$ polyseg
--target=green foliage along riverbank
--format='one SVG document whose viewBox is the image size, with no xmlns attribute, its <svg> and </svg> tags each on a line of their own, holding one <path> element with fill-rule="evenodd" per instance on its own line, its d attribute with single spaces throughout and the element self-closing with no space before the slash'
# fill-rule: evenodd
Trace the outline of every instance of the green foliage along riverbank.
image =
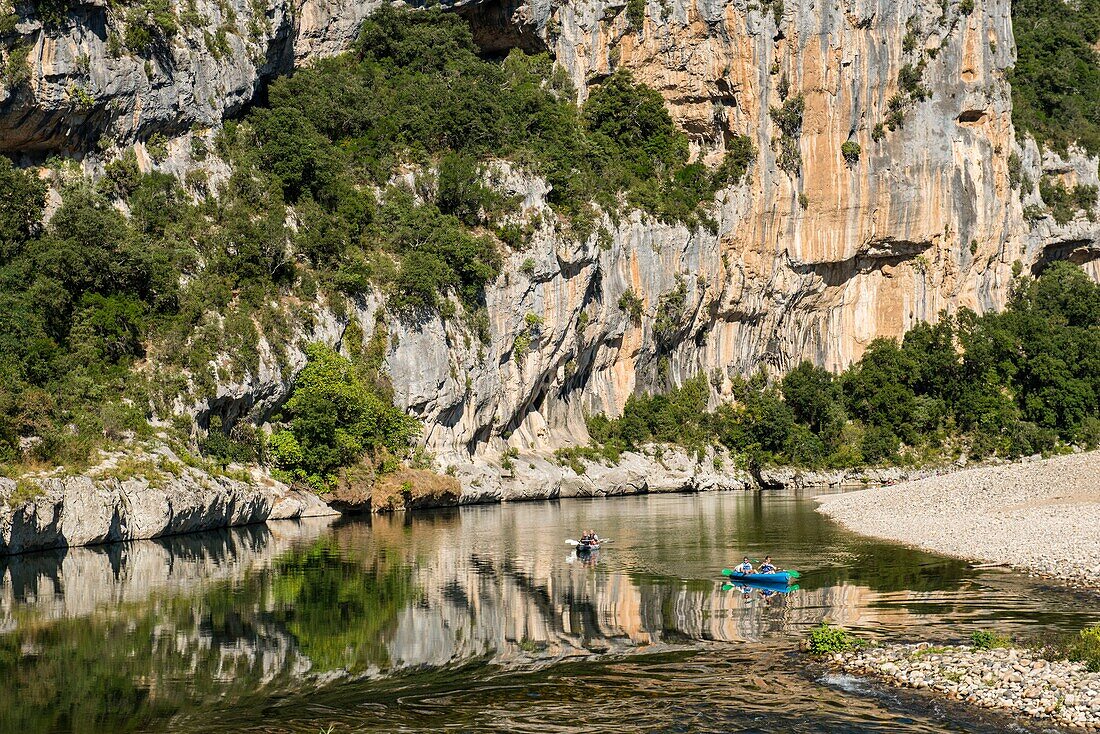
<svg viewBox="0 0 1100 734">
<path fill-rule="evenodd" d="M 589 431 L 597 447 L 607 456 L 650 442 L 674 443 L 696 450 L 714 442 L 745 456 L 750 467 L 781 463 L 812 468 L 841 468 L 884 463 L 920 464 L 947 458 L 962 450 L 975 459 L 995 455 L 1010 457 L 1050 452 L 1061 442 L 1095 447 L 1100 441 L 1100 289 L 1078 266 L 1057 262 L 1035 279 L 1019 279 L 1006 311 L 979 316 L 965 309 L 934 324 L 918 324 L 900 340 L 878 339 L 871 343 L 862 358 L 841 374 L 834 374 L 805 362 L 774 383 L 762 375 L 735 382 L 735 402 L 708 413 L 706 375 L 701 375 L 668 394 L 632 396 L 618 420 L 599 415 L 589 418 Z"/>
<path fill-rule="evenodd" d="M 339 469 L 356 464 L 365 453 L 377 458 L 375 464 L 383 462 L 382 454 L 402 456 L 419 430 L 419 424 L 401 411 L 369 384 L 355 364 L 326 347 L 314 344 L 307 347 L 308 362 L 299 375 L 293 392 L 284 409 L 288 425 L 271 436 L 270 447 L 273 461 L 288 480 L 302 481 L 321 492 L 335 485 Z"/>
<path fill-rule="evenodd" d="M 229 176 L 216 184 L 197 170 L 183 183 L 165 173 L 141 173 L 133 151 L 107 164 L 103 176 L 93 182 L 72 165 L 55 161 L 50 176 L 63 201 L 47 224 L 42 220 L 47 185 L 35 172 L 22 171 L 0 156 L 0 461 L 80 465 L 100 447 L 149 434 L 149 418 L 171 419 L 174 406 L 202 403 L 222 384 L 258 373 L 262 340 L 285 367 L 288 340 L 312 318 L 307 305 L 323 298 L 338 314 L 346 299 L 381 292 L 391 318 L 419 318 L 426 310 L 463 318 L 474 338 L 488 339 L 483 288 L 498 276 L 507 248 L 521 245 L 532 224 L 517 218 L 514 203 L 488 184 L 488 160 L 504 158 L 549 181 L 561 226 L 576 238 L 596 236 L 599 209 L 615 214 L 637 207 L 656 217 L 703 225 L 716 189 L 745 175 L 755 155 L 748 138 L 730 140 L 728 160 L 713 170 L 688 161 L 687 137 L 674 126 L 659 94 L 619 72 L 592 89 L 586 105 L 579 106 L 566 75 L 545 55 L 480 58 L 468 25 L 454 13 L 399 11 L 385 7 L 367 19 L 355 50 L 311 65 L 271 84 L 267 104 L 224 126 L 211 150 L 202 136 L 194 139 L 190 156 L 200 162 L 215 153 L 232 166 Z M 223 461 L 257 456 L 253 435 L 209 436 L 201 445 Z M 282 457 L 288 471 L 328 475 L 332 462 L 315 454 L 310 468 Z M 179 418 L 178 434 L 191 434 L 190 419 Z M 150 141 L 151 156 L 167 153 Z"/>
</svg>

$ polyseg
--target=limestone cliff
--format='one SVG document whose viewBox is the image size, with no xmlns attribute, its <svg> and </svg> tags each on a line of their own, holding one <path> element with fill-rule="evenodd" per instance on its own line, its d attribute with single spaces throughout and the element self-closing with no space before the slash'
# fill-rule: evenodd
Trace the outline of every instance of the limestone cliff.
<svg viewBox="0 0 1100 734">
<path fill-rule="evenodd" d="M 400 405 L 425 422 L 425 442 L 445 466 L 512 445 L 525 450 L 584 441 L 584 414 L 619 411 L 632 392 L 662 388 L 701 372 L 710 376 L 715 401 L 728 395 L 730 376 L 759 369 L 781 372 L 805 357 L 833 369 L 851 363 L 875 336 L 899 334 L 917 322 L 963 305 L 983 311 L 1004 304 L 1015 271 L 1039 269 L 1052 259 L 1071 258 L 1097 271 L 1099 227 L 1081 212 L 1061 225 L 1048 216 L 1024 217 L 1027 205 L 1040 203 L 1036 183 L 1044 173 L 1072 182 L 1097 183 L 1097 162 L 1080 156 L 1067 161 L 1015 140 L 1006 70 L 1015 60 L 1009 0 L 955 3 L 867 0 L 823 4 L 805 0 L 668 0 L 644 4 L 587 0 L 559 5 L 537 0 L 522 4 L 470 0 L 453 6 L 470 19 L 485 50 L 549 49 L 581 91 L 621 67 L 660 92 L 699 156 L 716 161 L 733 135 L 750 135 L 760 155 L 743 183 L 718 195 L 715 227 L 690 229 L 633 215 L 617 222 L 605 217 L 600 232 L 581 242 L 564 235 L 549 214 L 544 182 L 501 163 L 494 183 L 524 199 L 522 218 L 536 226 L 525 251 L 512 253 L 504 272 L 487 291 L 489 339 L 481 344 L 458 319 L 390 323 L 386 361 Z M 135 16 L 97 1 L 76 4 L 57 23 L 46 24 L 22 5 L 5 57 L 26 51 L 28 77 L 0 90 L 0 148 L 19 152 L 65 150 L 83 154 L 89 171 L 99 167 L 95 148 L 166 136 L 168 151 L 141 163 L 179 172 L 197 164 L 188 151 L 189 129 L 212 127 L 253 100 L 271 76 L 347 47 L 373 3 L 313 0 L 298 4 L 196 0 L 181 8 L 176 29 L 151 28 L 152 40 L 141 52 L 119 46 Z M 282 369 L 269 351 L 259 371 L 238 383 L 222 380 L 215 395 L 186 407 L 204 425 L 212 413 L 262 422 L 285 397 L 304 356 L 294 344 Z M 296 336 L 339 345 L 351 318 L 370 337 L 381 298 L 368 297 L 340 317 L 320 302 Z M 640 317 L 621 307 L 628 291 L 641 299 Z M 1032 187 L 1022 191 L 1011 168 L 1013 156 Z M 798 119 L 782 127 L 777 119 L 788 104 Z"/>
<path fill-rule="evenodd" d="M 59 151 L 79 154 L 103 146 L 144 141 L 157 134 L 172 139 L 190 130 L 215 127 L 253 101 L 270 77 L 291 70 L 296 62 L 344 50 L 364 16 L 377 4 L 337 2 L 290 3 L 279 0 L 192 0 L 170 4 L 169 11 L 156 14 L 143 5 L 109 3 L 98 0 L 59 3 L 64 12 L 50 16 L 28 4 L 16 3 L 13 30 L 4 53 L 9 70 L 0 91 L 0 149 L 12 152 Z"/>
<path fill-rule="evenodd" d="M 139 462 L 126 455 L 113 455 L 79 478 L 56 473 L 46 477 L 14 481 L 0 478 L 0 556 L 38 550 L 138 540 L 290 518 L 319 517 L 336 514 L 316 496 L 272 481 L 255 482 L 246 477 L 217 476 L 201 468 L 184 466 L 170 450 L 162 447 Z"/>
</svg>

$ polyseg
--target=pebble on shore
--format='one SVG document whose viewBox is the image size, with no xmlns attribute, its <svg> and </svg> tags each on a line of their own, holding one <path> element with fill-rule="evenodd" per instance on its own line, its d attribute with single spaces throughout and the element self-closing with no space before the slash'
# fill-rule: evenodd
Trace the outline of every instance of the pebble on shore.
<svg viewBox="0 0 1100 734">
<path fill-rule="evenodd" d="M 1100 673 L 1090 673 L 1081 663 L 1041 660 L 1028 651 L 1008 648 L 984 650 L 966 646 L 933 646 L 928 643 L 890 644 L 837 653 L 830 657 L 831 664 L 849 673 L 874 675 L 894 685 L 934 691 L 952 698 L 982 707 L 1000 709 L 1037 718 L 1051 720 L 1060 725 L 1089 731 L 1100 730 Z"/>
</svg>

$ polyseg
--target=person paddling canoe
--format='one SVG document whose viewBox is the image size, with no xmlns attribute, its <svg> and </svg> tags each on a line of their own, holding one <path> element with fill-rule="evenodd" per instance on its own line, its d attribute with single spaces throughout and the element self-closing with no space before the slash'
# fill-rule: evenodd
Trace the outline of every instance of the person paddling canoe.
<svg viewBox="0 0 1100 734">
<path fill-rule="evenodd" d="M 735 572 L 736 571 L 743 574 L 750 574 L 754 573 L 754 570 L 752 564 L 747 556 L 743 558 L 743 562 L 735 568 Z"/>
<path fill-rule="evenodd" d="M 767 555 L 757 570 L 757 573 L 776 573 L 779 569 L 773 563 L 770 555 Z"/>
<path fill-rule="evenodd" d="M 600 539 L 594 530 L 587 530 L 581 535 L 579 548 L 588 549 L 599 547 Z"/>
</svg>

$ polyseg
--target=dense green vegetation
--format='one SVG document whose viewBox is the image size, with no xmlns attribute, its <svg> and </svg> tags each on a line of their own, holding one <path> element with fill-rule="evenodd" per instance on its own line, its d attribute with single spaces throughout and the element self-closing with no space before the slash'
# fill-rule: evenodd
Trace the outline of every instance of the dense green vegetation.
<svg viewBox="0 0 1100 734">
<path fill-rule="evenodd" d="M 823 621 L 817 626 L 810 629 L 807 638 L 807 648 L 810 653 L 817 655 L 833 654 L 852 650 L 861 647 L 864 643 L 846 630 Z"/>
<path fill-rule="evenodd" d="M 132 152 L 108 164 L 100 182 L 92 183 L 63 162 L 52 173 L 64 201 L 48 225 L 42 225 L 45 183 L 0 157 L 0 463 L 14 460 L 79 463 L 97 446 L 147 432 L 150 417 L 167 417 L 177 395 L 191 401 L 208 396 L 219 381 L 244 378 L 259 367 L 260 336 L 264 334 L 279 360 L 294 322 L 307 317 L 286 306 L 323 297 L 338 311 L 346 299 L 379 290 L 386 294 L 390 315 L 413 319 L 435 309 L 449 319 L 462 306 L 475 337 L 484 339 L 483 287 L 497 277 L 507 247 L 520 246 L 532 225 L 514 213 L 515 203 L 487 185 L 486 160 L 508 158 L 547 178 L 553 187 L 550 199 L 575 237 L 596 235 L 599 208 L 616 216 L 629 207 L 692 224 L 708 222 L 707 209 L 718 187 L 743 177 L 755 154 L 747 137 L 731 140 L 729 157 L 714 170 L 689 162 L 685 135 L 675 128 L 657 93 L 633 82 L 625 72 L 611 76 L 580 107 L 564 73 L 547 58 L 515 52 L 502 61 L 481 59 L 468 27 L 459 16 L 383 8 L 366 21 L 354 52 L 321 61 L 271 85 L 267 105 L 224 127 L 216 141 L 216 152 L 232 164 L 232 173 L 216 190 L 200 171 L 188 176 L 185 185 L 165 174 L 141 174 Z M 334 465 L 379 446 L 393 448 L 394 435 L 368 435 L 355 425 L 360 413 L 383 415 L 385 405 L 358 405 L 338 429 L 305 424 L 319 417 L 312 398 L 303 397 L 287 410 L 292 432 L 281 437 L 272 455 L 289 472 L 315 478 L 330 477 Z M 232 427 L 233 434 L 206 436 L 201 448 L 222 462 L 259 458 L 263 448 L 247 427 Z M 167 146 L 159 136 L 145 142 L 154 160 L 166 156 Z M 212 153 L 199 137 L 191 150 L 199 161 Z M 321 446 L 319 434 L 348 444 Z M 294 434 L 301 459 L 286 436 Z M 215 418 L 213 432 L 226 432 Z"/>
<path fill-rule="evenodd" d="M 1095 218 L 1094 208 L 1097 202 L 1098 190 L 1096 186 L 1081 184 L 1076 184 L 1071 188 L 1067 187 L 1063 181 L 1045 176 L 1039 182 L 1040 195 L 1056 222 L 1062 226 L 1070 221 L 1080 212 L 1084 212 L 1091 220 Z"/>
<path fill-rule="evenodd" d="M 32 436 L 42 441 L 34 450 L 43 457 L 70 460 L 83 456 L 100 437 L 116 438 L 145 424 L 143 412 L 119 401 L 131 361 L 143 355 L 145 327 L 181 306 L 170 251 L 143 238 L 140 224 L 128 224 L 104 197 L 85 187 L 71 189 L 47 229 L 41 226 L 44 186 L 35 176 L 15 170 L 6 159 L 0 159 L 0 462 L 15 459 L 20 437 Z"/>
<path fill-rule="evenodd" d="M 886 463 L 924 463 L 965 452 L 976 459 L 994 454 L 1009 457 L 1054 451 L 1059 443 L 1100 444 L 1100 285 L 1092 283 L 1081 269 L 1069 263 L 1056 263 L 1036 279 L 1020 278 L 1005 312 L 980 316 L 968 311 L 911 329 L 900 343 L 890 339 L 875 339 L 860 360 L 838 376 L 805 362 L 774 383 L 761 374 L 735 385 L 736 402 L 707 413 L 708 386 L 703 375 L 666 394 L 630 397 L 620 419 L 592 416 L 588 427 L 596 448 L 607 457 L 648 442 L 675 443 L 695 450 L 716 443 L 744 456 L 749 468 L 778 463 L 817 468 L 837 468 Z"/>
<path fill-rule="evenodd" d="M 1068 634 L 1020 640 L 991 630 L 980 630 L 973 633 L 970 639 L 972 646 L 978 649 L 988 649 L 1010 647 L 1019 647 L 1033 650 L 1038 657 L 1049 660 L 1069 660 L 1082 663 L 1091 672 L 1100 672 L 1100 625 L 1093 625 L 1080 630 L 1075 634 Z"/>
<path fill-rule="evenodd" d="M 687 136 L 675 128 L 659 94 L 633 82 L 627 72 L 618 72 L 593 90 L 583 108 L 578 107 L 568 78 L 546 55 L 528 56 L 516 51 L 499 64 L 479 57 L 468 26 L 457 16 L 440 12 L 411 13 L 383 8 L 366 21 L 356 55 L 321 61 L 272 86 L 269 109 L 256 112 L 249 120 L 261 163 L 276 172 L 290 201 L 309 196 L 331 214 L 341 215 L 339 204 L 347 190 L 363 184 L 385 185 L 397 164 L 430 163 L 443 153 L 449 155 L 454 179 L 467 182 L 435 197 L 440 212 L 470 224 L 491 220 L 508 208 L 475 182 L 479 173 L 472 161 L 505 156 L 525 163 L 552 183 L 551 201 L 585 234 L 591 232 L 592 202 L 614 213 L 626 202 L 663 218 L 694 221 L 719 186 L 743 176 L 754 154 L 745 138 L 734 139 L 727 162 L 715 171 L 688 162 Z"/>
<path fill-rule="evenodd" d="M 368 382 L 352 362 L 323 345 L 310 345 L 307 349 L 309 360 L 299 375 L 293 392 L 284 409 L 289 425 L 271 436 L 270 449 L 275 464 L 292 480 L 300 480 L 321 491 L 334 486 L 338 469 L 355 464 L 366 452 L 380 459 L 383 453 L 402 456 L 419 430 L 419 424 L 395 407 Z"/>
<path fill-rule="evenodd" d="M 1084 663 L 1090 672 L 1100 672 L 1100 625 L 1096 625 L 1081 630 L 1075 639 L 1068 644 L 1068 657 L 1072 660 Z"/>
<path fill-rule="evenodd" d="M 1100 153 L 1100 55 L 1095 48 L 1100 36 L 1100 0 L 1012 0 L 1013 32 L 1017 47 L 1017 62 L 1010 75 L 1013 97 L 1013 121 L 1018 130 L 1032 133 L 1038 140 L 1064 152 L 1070 143 L 1077 142 L 1091 154 Z"/>
<path fill-rule="evenodd" d="M 1011 647 L 1013 641 L 1007 636 L 999 634 L 992 630 L 976 630 L 970 636 L 971 645 L 975 648 L 981 650 L 986 650 Z"/>
</svg>

